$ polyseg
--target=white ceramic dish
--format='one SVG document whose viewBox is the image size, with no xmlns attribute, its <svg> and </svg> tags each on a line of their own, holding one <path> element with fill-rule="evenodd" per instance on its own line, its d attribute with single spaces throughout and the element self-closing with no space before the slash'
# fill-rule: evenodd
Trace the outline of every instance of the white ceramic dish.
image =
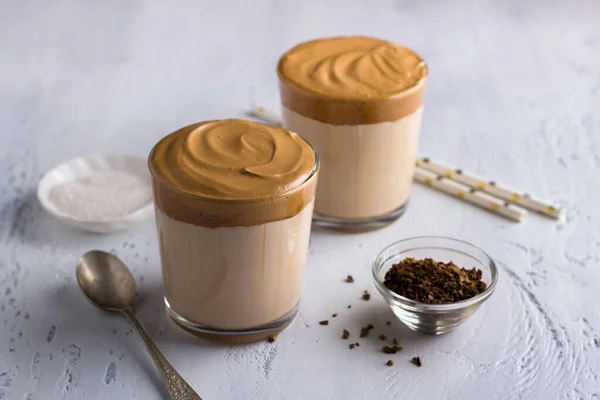
<svg viewBox="0 0 600 400">
<path fill-rule="evenodd" d="M 99 156 L 80 157 L 59 165 L 48 172 L 43 176 L 38 185 L 37 196 L 44 209 L 61 221 L 73 227 L 91 232 L 102 233 L 108 233 L 127 229 L 138 223 L 151 218 L 153 214 L 153 204 L 151 196 L 148 203 L 127 215 L 111 220 L 83 220 L 60 211 L 50 198 L 50 192 L 56 185 L 91 176 L 93 173 L 112 171 L 126 172 L 135 175 L 151 185 L 151 180 L 147 165 L 147 160 L 139 157 L 120 155 L 97 155 Z"/>
</svg>

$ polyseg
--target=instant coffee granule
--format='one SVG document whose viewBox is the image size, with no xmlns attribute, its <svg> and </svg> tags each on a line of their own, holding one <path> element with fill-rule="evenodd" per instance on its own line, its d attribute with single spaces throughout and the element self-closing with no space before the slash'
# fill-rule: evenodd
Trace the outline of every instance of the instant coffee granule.
<svg viewBox="0 0 600 400">
<path fill-rule="evenodd" d="M 400 351 L 402 351 L 403 347 L 395 345 L 393 346 L 383 346 L 382 348 L 382 352 L 386 354 L 395 354 Z"/>
<path fill-rule="evenodd" d="M 276 341 L 276 336 L 274 335 L 272 335 L 268 337 L 267 340 L 270 343 L 272 343 Z"/>
<path fill-rule="evenodd" d="M 352 275 L 347 275 L 346 279 L 345 280 L 346 283 L 353 283 L 354 281 L 354 279 Z"/>
<path fill-rule="evenodd" d="M 350 333 L 347 329 L 343 329 L 343 333 L 342 338 L 344 339 L 348 339 L 350 335 Z"/>
<path fill-rule="evenodd" d="M 411 359 L 411 363 L 412 363 L 418 367 L 421 367 L 423 365 L 421 357 L 414 357 Z"/>
<path fill-rule="evenodd" d="M 392 360 L 388 360 L 386 363 L 387 366 L 393 366 L 394 364 Z"/>
<path fill-rule="evenodd" d="M 419 260 L 412 258 L 407 258 L 392 266 L 385 274 L 384 285 L 392 291 L 404 297 L 426 304 L 444 304 L 453 303 L 471 298 L 484 291 L 487 286 L 482 280 L 482 271 L 475 268 L 468 270 L 457 266 L 452 262 L 445 263 L 436 261 L 430 258 Z"/>
<path fill-rule="evenodd" d="M 319 321 L 319 324 L 324 326 L 328 325 L 328 320 L 321 320 L 323 321 Z"/>
<path fill-rule="evenodd" d="M 361 328 L 360 335 L 359 335 L 361 338 L 366 336 L 369 334 L 370 330 L 374 329 L 374 326 L 371 324 L 370 324 L 366 326 Z"/>
</svg>

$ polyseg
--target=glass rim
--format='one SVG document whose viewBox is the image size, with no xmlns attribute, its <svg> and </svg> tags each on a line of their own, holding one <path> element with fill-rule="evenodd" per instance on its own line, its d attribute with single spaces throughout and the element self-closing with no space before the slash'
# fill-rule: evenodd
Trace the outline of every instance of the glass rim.
<svg viewBox="0 0 600 400">
<path fill-rule="evenodd" d="M 243 204 L 267 202 L 276 199 L 287 196 L 305 187 L 316 175 L 319 169 L 320 163 L 318 154 L 312 144 L 300 135 L 296 134 L 297 136 L 309 146 L 312 151 L 314 158 L 313 166 L 309 174 L 306 179 L 296 186 L 284 192 L 273 195 L 235 199 L 226 199 L 199 195 L 190 193 L 184 190 L 178 188 L 167 181 L 161 178 L 155 173 L 152 162 L 152 155 L 157 145 L 162 139 L 157 142 L 150 151 L 147 161 L 147 165 L 152 179 L 156 180 L 166 187 L 182 196 L 186 196 L 190 198 L 209 202 L 218 203 Z"/>
<path fill-rule="evenodd" d="M 425 74 L 412 86 L 399 91 L 391 95 L 389 99 L 348 98 L 333 96 L 335 100 L 343 102 L 351 102 L 374 103 L 384 101 L 396 97 L 400 97 L 408 93 L 417 89 L 428 81 L 429 75 L 429 67 L 426 61 L 421 54 L 412 48 L 406 45 L 402 45 L 394 41 L 384 39 L 380 37 L 368 35 L 334 35 L 332 36 L 324 36 L 302 41 L 292 46 L 282 53 L 278 59 L 276 70 L 279 82 L 292 86 L 296 90 L 305 94 L 321 98 L 331 99 L 332 97 L 301 86 L 295 81 L 291 77 L 287 76 L 281 72 L 281 66 L 285 57 L 293 50 L 301 46 L 321 41 L 336 40 L 343 38 L 363 38 L 386 42 L 392 46 L 405 49 L 411 52 L 419 58 L 425 67 Z"/>
<path fill-rule="evenodd" d="M 386 98 L 348 98 L 323 94 L 318 92 L 312 91 L 299 85 L 291 79 L 283 75 L 278 72 L 278 79 L 280 84 L 283 84 L 296 91 L 306 96 L 316 98 L 331 100 L 341 103 L 364 103 L 368 104 L 373 103 L 379 103 L 403 97 L 409 95 L 418 90 L 424 85 L 426 84 L 429 78 L 428 67 L 425 61 L 423 61 L 427 72 L 427 74 L 418 80 L 414 85 L 404 89 Z"/>
<path fill-rule="evenodd" d="M 402 306 L 410 306 L 420 310 L 433 311 L 450 311 L 464 308 L 485 301 L 493 292 L 497 284 L 498 278 L 498 269 L 495 261 L 491 258 L 487 252 L 469 242 L 462 240 L 444 236 L 417 236 L 400 240 L 392 243 L 379 252 L 372 263 L 372 273 L 377 289 L 386 297 L 402 303 Z M 478 251 L 484 256 L 485 260 L 477 260 L 485 263 L 489 266 L 491 275 L 491 281 L 484 291 L 470 298 L 453 303 L 433 304 L 423 303 L 400 295 L 387 288 L 379 277 L 378 272 L 385 263 L 394 257 L 398 255 L 397 253 L 380 261 L 381 257 L 393 247 L 416 240 L 441 240 L 455 243 L 465 245 L 473 250 Z M 435 248 L 456 251 L 458 251 L 450 245 L 445 247 L 437 246 L 428 246 L 414 247 L 413 249 L 424 248 Z M 459 252 L 465 254 L 465 252 Z"/>
</svg>

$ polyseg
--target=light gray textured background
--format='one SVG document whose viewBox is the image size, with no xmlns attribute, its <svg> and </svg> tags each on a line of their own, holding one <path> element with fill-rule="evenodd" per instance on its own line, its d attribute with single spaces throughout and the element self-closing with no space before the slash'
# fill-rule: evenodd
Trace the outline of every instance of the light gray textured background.
<svg viewBox="0 0 600 400">
<path fill-rule="evenodd" d="M 93 247 L 114 251 L 132 267 L 142 294 L 138 313 L 168 358 L 206 399 L 587 399 L 600 397 L 600 225 L 600 4 L 596 1 L 338 1 L 130 1 L 0 0 L 0 387 L 0 399 L 160 399 L 156 375 L 140 343 L 123 318 L 98 311 L 85 302 L 73 278 L 76 259 Z M 203 343 L 181 333 L 168 322 L 162 307 L 156 240 L 152 221 L 126 233 L 103 236 L 83 234 L 63 226 L 43 212 L 33 193 L 41 174 L 57 163 L 79 155 L 118 152 L 145 156 L 159 138 L 181 126 L 200 120 L 244 115 L 252 102 L 278 108 L 275 62 L 283 51 L 303 39 L 340 34 L 370 34 L 413 47 L 427 60 L 431 72 L 420 152 L 560 203 L 570 210 L 565 224 L 532 215 L 526 224 L 514 224 L 424 188 L 415 186 L 408 215 L 390 227 L 373 233 L 350 235 L 313 231 L 300 318 L 275 342 L 227 348 Z M 495 295 L 462 328 L 442 338 L 415 335 L 397 323 L 385 328 L 383 321 L 393 318 L 378 295 L 370 303 L 358 300 L 363 289 L 371 289 L 370 261 L 381 248 L 395 240 L 422 234 L 448 235 L 471 241 L 487 250 L 500 264 L 501 279 Z M 383 365 L 389 357 L 376 350 L 382 344 L 372 337 L 352 352 L 339 337 L 344 327 L 354 332 L 370 321 L 389 336 L 397 336 L 405 348 L 392 368 Z M 324 328 L 316 323 L 335 311 L 341 315 Z M 407 362 L 414 355 L 423 357 L 425 365 L 419 369 Z M 357 279 L 352 286 L 341 281 L 348 272 Z"/>
</svg>

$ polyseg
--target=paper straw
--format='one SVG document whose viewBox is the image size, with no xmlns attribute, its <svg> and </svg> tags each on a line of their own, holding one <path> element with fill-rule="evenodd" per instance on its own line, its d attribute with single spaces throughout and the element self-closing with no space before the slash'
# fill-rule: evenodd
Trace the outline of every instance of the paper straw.
<svg viewBox="0 0 600 400">
<path fill-rule="evenodd" d="M 464 172 L 459 169 L 454 169 L 441 165 L 426 158 L 421 158 L 416 161 L 417 166 L 441 176 L 445 177 L 476 190 L 486 193 L 498 198 L 527 209 L 555 219 L 560 219 L 564 216 L 566 212 L 565 208 L 560 207 L 556 207 L 546 202 L 534 199 L 528 195 L 505 187 L 498 186 L 495 182 L 482 179 Z"/>
<path fill-rule="evenodd" d="M 518 208 L 510 206 L 500 201 L 494 200 L 484 196 L 476 191 L 471 191 L 467 188 L 461 187 L 456 183 L 442 176 L 432 175 L 417 167 L 414 172 L 414 180 L 453 196 L 461 199 L 469 203 L 499 215 L 516 222 L 523 222 L 527 216 L 527 211 Z"/>
<path fill-rule="evenodd" d="M 274 125 L 281 126 L 282 124 L 281 118 L 277 114 L 266 109 L 260 106 L 255 106 L 249 113 L 250 115 L 262 120 L 267 123 Z"/>
</svg>

